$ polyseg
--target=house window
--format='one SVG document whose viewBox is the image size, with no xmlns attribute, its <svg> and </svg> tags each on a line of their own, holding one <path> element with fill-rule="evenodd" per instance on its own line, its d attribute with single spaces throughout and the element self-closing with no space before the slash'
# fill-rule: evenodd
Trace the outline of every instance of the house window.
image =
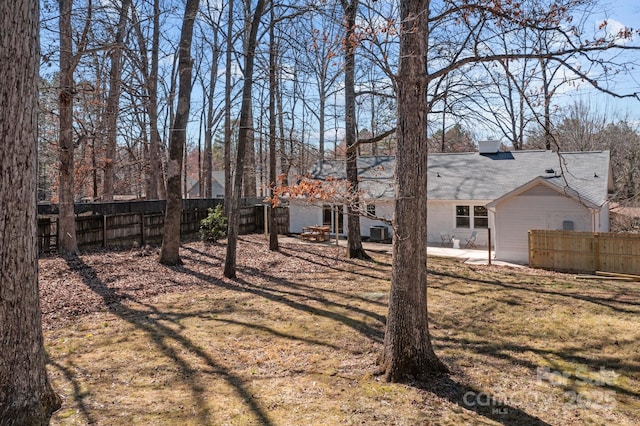
<svg viewBox="0 0 640 426">
<path fill-rule="evenodd" d="M 488 228 L 488 212 L 485 206 L 460 206 L 456 206 L 456 228 Z"/>
<path fill-rule="evenodd" d="M 470 228 L 470 210 L 469 206 L 456 206 L 456 228 Z"/>
<path fill-rule="evenodd" d="M 474 206 L 473 211 L 473 218 L 474 228 L 488 228 L 488 212 L 485 206 Z"/>
<path fill-rule="evenodd" d="M 375 204 L 367 204 L 366 207 L 366 211 L 367 215 L 374 216 L 376 215 L 376 211 Z"/>
</svg>

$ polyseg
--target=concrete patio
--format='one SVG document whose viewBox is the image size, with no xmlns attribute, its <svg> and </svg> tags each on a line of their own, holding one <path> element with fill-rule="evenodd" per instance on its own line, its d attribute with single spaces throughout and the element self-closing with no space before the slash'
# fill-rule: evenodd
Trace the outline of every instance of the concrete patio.
<svg viewBox="0 0 640 426">
<path fill-rule="evenodd" d="M 487 248 L 470 249 L 460 248 L 443 247 L 439 245 L 431 244 L 427 248 L 427 252 L 428 256 L 446 257 L 462 259 L 464 263 L 480 265 L 488 265 L 488 261 L 489 253 Z M 365 250 L 375 252 L 387 253 L 391 254 L 392 250 L 392 245 L 387 243 L 380 243 L 367 241 L 362 243 Z M 335 239 L 320 243 L 303 241 L 297 236 L 293 235 L 288 237 L 279 237 L 285 238 L 289 241 L 305 244 L 316 244 L 335 245 Z M 517 264 L 495 260 L 495 251 L 491 251 L 491 265 L 497 265 L 523 268 L 525 266 Z M 346 247 L 347 241 L 341 238 L 338 242 L 339 246 Z"/>
</svg>

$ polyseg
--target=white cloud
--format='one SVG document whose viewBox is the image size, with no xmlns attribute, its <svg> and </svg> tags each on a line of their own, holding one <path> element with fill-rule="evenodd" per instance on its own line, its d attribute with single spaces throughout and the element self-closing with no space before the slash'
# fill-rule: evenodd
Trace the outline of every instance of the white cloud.
<svg viewBox="0 0 640 426">
<path fill-rule="evenodd" d="M 604 32 L 606 37 L 614 40 L 621 44 L 627 44 L 633 41 L 636 37 L 632 33 L 631 38 L 625 38 L 620 36 L 624 34 L 625 29 L 629 28 L 621 22 L 615 19 L 606 19 L 606 20 L 598 22 L 598 27 Z"/>
</svg>

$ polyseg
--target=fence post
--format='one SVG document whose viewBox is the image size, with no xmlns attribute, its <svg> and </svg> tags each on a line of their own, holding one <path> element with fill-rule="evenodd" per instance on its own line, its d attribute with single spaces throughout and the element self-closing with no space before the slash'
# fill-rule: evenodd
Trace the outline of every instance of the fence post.
<svg viewBox="0 0 640 426">
<path fill-rule="evenodd" d="M 599 237 L 599 233 L 594 233 L 593 252 L 594 250 L 593 256 L 594 254 L 594 265 L 595 271 L 596 271 L 600 270 L 600 258 Z"/>
<path fill-rule="evenodd" d="M 532 230 L 528 230 L 528 248 L 529 266 L 535 268 L 536 266 L 532 260 L 533 256 L 532 255 L 533 252 L 532 247 Z"/>
<path fill-rule="evenodd" d="M 264 210 L 264 216 L 263 220 L 264 226 L 263 224 L 264 229 L 264 233 L 265 235 L 269 235 L 269 228 L 268 230 L 269 222 L 269 209 L 267 203 L 263 204 Z M 275 214 L 272 210 L 271 214 Z"/>
<path fill-rule="evenodd" d="M 105 247 L 107 246 L 107 215 L 105 214 L 103 214 L 103 237 L 102 246 Z"/>
<path fill-rule="evenodd" d="M 140 222 L 141 230 L 141 247 L 144 247 L 145 245 L 145 224 L 144 222 L 145 216 L 144 212 L 141 212 L 140 214 L 140 218 L 141 224 Z"/>
</svg>

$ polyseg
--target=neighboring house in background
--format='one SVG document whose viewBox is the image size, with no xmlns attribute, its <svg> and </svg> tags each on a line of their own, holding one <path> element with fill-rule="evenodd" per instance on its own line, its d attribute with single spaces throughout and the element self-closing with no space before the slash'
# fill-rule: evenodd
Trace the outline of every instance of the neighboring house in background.
<svg viewBox="0 0 640 426">
<path fill-rule="evenodd" d="M 492 228 L 492 241 L 498 259 L 524 263 L 528 262 L 528 229 L 568 229 L 578 231 L 605 232 L 609 231 L 609 195 L 613 190 L 608 151 L 560 153 L 549 151 L 529 151 L 497 152 L 498 145 L 480 144 L 481 152 L 430 154 L 428 158 L 428 242 L 441 243 L 441 234 L 453 235 L 462 242 L 475 230 L 477 234 L 476 245 L 488 245 L 488 228 Z M 360 187 L 364 192 L 363 200 L 371 212 L 388 219 L 392 218 L 394 190 L 393 175 L 395 164 L 395 157 L 365 157 L 358 159 Z M 290 232 L 300 232 L 302 226 L 317 224 L 333 224 L 334 219 L 327 212 L 330 207 L 316 205 L 300 200 L 290 200 Z M 316 165 L 310 174 L 314 179 L 345 178 L 344 161 L 324 161 Z M 372 226 L 384 224 L 363 218 L 360 223 L 363 236 L 368 236 Z"/>
<path fill-rule="evenodd" d="M 224 198 L 225 192 L 225 180 L 224 171 L 212 171 L 212 198 Z M 200 198 L 200 188 L 198 180 L 189 178 L 188 183 L 187 198 Z"/>
</svg>

